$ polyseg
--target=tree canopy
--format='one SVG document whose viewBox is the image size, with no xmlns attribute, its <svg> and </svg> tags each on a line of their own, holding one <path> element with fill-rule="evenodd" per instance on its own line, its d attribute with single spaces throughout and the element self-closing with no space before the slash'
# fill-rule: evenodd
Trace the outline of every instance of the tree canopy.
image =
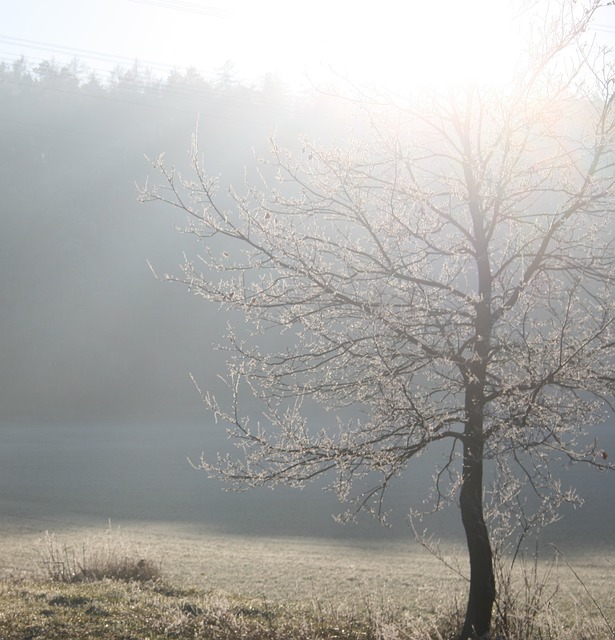
<svg viewBox="0 0 615 640">
<path fill-rule="evenodd" d="M 165 176 L 161 186 L 143 189 L 141 199 L 166 201 L 188 214 L 188 230 L 204 249 L 185 263 L 179 279 L 194 293 L 240 313 L 254 332 L 232 331 L 228 378 L 233 400 L 225 407 L 204 388 L 204 403 L 227 424 L 241 455 L 202 459 L 202 466 L 215 476 L 242 485 L 287 483 L 299 486 L 325 473 L 341 498 L 381 515 L 384 492 L 414 458 L 435 442 L 450 441 L 450 455 L 435 473 L 435 501 L 459 496 L 472 569 L 468 607 L 461 638 L 482 637 L 489 630 L 495 590 L 483 478 L 485 461 L 494 461 L 493 514 L 499 525 L 522 532 L 553 519 L 560 504 L 577 498 L 552 472 L 552 462 L 584 462 L 600 469 L 611 467 L 596 441 L 582 437 L 590 427 L 613 416 L 615 334 L 615 241 L 612 213 L 615 190 L 615 83 L 611 53 L 587 46 L 584 35 L 600 3 L 561 3 L 530 37 L 528 55 L 520 61 L 514 77 L 494 86 L 466 83 L 414 95 L 402 102 L 360 99 L 351 143 L 325 146 L 306 139 L 293 151 L 274 140 L 257 179 L 220 193 L 220 178 L 208 175 L 195 138 L 192 176 L 182 176 L 160 158 L 153 165 Z M 240 402 L 246 389 L 264 405 L 260 413 Z M 330 415 L 311 420 L 306 404 L 325 406 Z M 275 333 L 277 348 L 263 348 L 263 334 Z"/>
</svg>

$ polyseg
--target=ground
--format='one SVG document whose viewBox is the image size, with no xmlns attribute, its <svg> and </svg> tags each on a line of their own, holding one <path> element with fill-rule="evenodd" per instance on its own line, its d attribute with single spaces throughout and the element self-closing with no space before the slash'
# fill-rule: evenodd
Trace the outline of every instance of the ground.
<svg viewBox="0 0 615 640">
<path fill-rule="evenodd" d="M 245 623 L 269 628 L 272 638 L 283 638 L 289 624 L 296 631 L 298 619 L 311 620 L 311 637 L 318 638 L 317 629 L 358 625 L 351 637 L 363 637 L 376 618 L 380 626 L 394 622 L 399 637 L 413 637 L 410 631 L 419 619 L 433 624 L 453 617 L 463 609 L 466 582 L 413 542 L 341 541 L 320 539 L 231 536 L 199 527 L 151 523 L 131 523 L 121 527 L 58 526 L 52 538 L 35 527 L 5 528 L 0 552 L 1 598 L 0 637 L 9 639 L 73 637 L 66 634 L 72 625 L 82 625 L 82 630 L 102 638 L 154 638 L 208 636 L 213 619 L 218 619 L 215 637 L 233 637 L 230 630 Z M 556 558 L 554 550 L 547 547 L 537 563 L 529 559 L 510 590 L 527 617 L 540 608 L 538 619 L 547 621 L 552 631 L 583 628 L 594 629 L 593 636 L 607 638 L 615 620 L 615 594 L 612 589 L 615 552 L 608 547 Z M 137 558 L 147 558 L 159 566 L 163 582 L 131 585 L 109 582 L 90 584 L 62 585 L 42 580 L 51 539 L 58 547 L 82 554 L 105 545 L 115 551 L 127 550 Z M 465 572 L 464 547 L 444 544 L 447 559 Z M 273 626 L 271 615 L 280 606 L 287 611 Z M 132 619 L 135 631 L 122 627 Z M 20 630 L 11 636 L 13 626 L 18 624 Z"/>
</svg>

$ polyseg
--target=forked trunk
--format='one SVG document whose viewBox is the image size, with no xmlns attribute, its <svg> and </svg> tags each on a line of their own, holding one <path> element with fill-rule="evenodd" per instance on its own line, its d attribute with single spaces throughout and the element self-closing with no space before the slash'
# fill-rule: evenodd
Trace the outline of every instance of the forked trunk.
<svg viewBox="0 0 615 640">
<path fill-rule="evenodd" d="M 493 569 L 492 550 L 484 517 L 482 500 L 483 470 L 483 451 L 482 444 L 471 444 L 466 443 L 464 447 L 463 483 L 460 494 L 460 503 L 462 519 L 469 553 L 470 569 L 470 587 L 465 620 L 459 640 L 465 640 L 489 637 L 493 605 L 495 600 L 495 582 Z"/>
</svg>

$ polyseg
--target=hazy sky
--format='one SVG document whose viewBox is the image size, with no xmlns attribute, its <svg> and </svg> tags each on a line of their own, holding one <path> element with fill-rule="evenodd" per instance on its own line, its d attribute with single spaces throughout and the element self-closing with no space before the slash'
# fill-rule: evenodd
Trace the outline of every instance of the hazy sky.
<svg viewBox="0 0 615 640">
<path fill-rule="evenodd" d="M 75 55 L 97 70 L 105 71 L 119 63 L 126 67 L 137 58 L 164 74 L 170 67 L 194 66 L 207 76 L 214 73 L 228 61 L 234 61 L 236 74 L 242 78 L 257 78 L 268 72 L 276 72 L 290 82 L 299 82 L 309 76 L 321 81 L 330 66 L 338 73 L 393 84 L 470 73 L 493 76 L 509 63 L 517 45 L 509 18 L 503 10 L 504 0 L 442 0 L 438 2 L 385 0 L 379 2 L 356 0 L 312 0 L 308 3 L 290 0 L 61 0 L 21 0 L 5 7 L 0 28 L 0 60 L 11 60 L 22 53 L 31 60 L 55 58 L 62 61 Z M 599 37 L 615 40 L 615 6 L 601 11 L 597 25 Z"/>
<path fill-rule="evenodd" d="M 22 0 L 5 10 L 0 30 L 2 59 L 22 53 L 29 58 L 43 59 L 55 56 L 59 59 L 75 54 L 100 70 L 119 62 L 129 64 L 137 58 L 145 62 L 182 67 L 193 66 L 206 73 L 213 73 L 228 61 L 233 61 L 240 77 L 258 77 L 269 71 L 288 77 L 301 77 L 323 64 L 358 55 L 354 44 L 344 50 L 353 39 L 362 39 L 364 25 L 359 25 L 361 11 L 354 8 L 349 14 L 351 3 L 340 1 L 335 11 L 326 8 L 327 2 L 316 0 L 307 5 L 281 0 L 266 0 L 257 3 L 250 0 L 74 0 Z M 354 15 L 354 24 L 345 25 L 352 33 L 345 33 L 340 23 Z"/>
</svg>

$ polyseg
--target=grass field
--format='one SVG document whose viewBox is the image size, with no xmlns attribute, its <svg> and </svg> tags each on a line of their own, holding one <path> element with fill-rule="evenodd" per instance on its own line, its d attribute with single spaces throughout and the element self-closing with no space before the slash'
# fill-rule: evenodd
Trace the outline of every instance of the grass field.
<svg viewBox="0 0 615 640">
<path fill-rule="evenodd" d="M 159 566 L 165 583 L 179 589 L 197 589 L 200 594 L 215 593 L 225 598 L 255 599 L 260 602 L 325 612 L 327 616 L 348 616 L 352 619 L 386 615 L 395 619 L 435 620 L 463 608 L 466 582 L 414 542 L 346 542 L 322 539 L 228 536 L 201 528 L 160 523 L 132 523 L 122 527 L 58 527 L 55 532 L 54 545 L 78 552 L 110 544 L 129 551 L 135 558 L 145 558 Z M 547 555 L 536 564 L 532 561 L 519 573 L 513 589 L 519 604 L 526 609 L 534 608 L 539 618 L 548 619 L 562 630 L 594 629 L 586 637 L 611 638 L 615 620 L 615 549 L 602 549 L 560 557 L 557 562 Z M 0 552 L 0 571 L 5 585 L 14 583 L 14 578 L 42 577 L 44 573 L 43 559 L 48 551 L 49 540 L 42 530 L 4 527 Z M 447 546 L 446 558 L 465 572 L 465 555 L 462 547 Z M 79 589 L 79 585 L 70 585 L 70 589 Z"/>
<path fill-rule="evenodd" d="M 347 543 L 324 539 L 229 536 L 187 526 L 148 523 L 130 525 L 105 532 L 105 528 L 65 528 L 55 532 L 56 541 L 79 550 L 84 544 L 97 546 L 110 534 L 134 550 L 134 554 L 153 559 L 160 564 L 162 573 L 170 583 L 185 587 L 211 588 L 279 601 L 302 601 L 334 603 L 343 607 L 366 601 L 400 610 L 406 608 L 427 607 L 443 589 L 463 591 L 464 581 L 459 577 L 444 571 L 441 564 L 415 544 L 363 542 Z M 0 572 L 16 575 L 36 575 L 41 573 L 40 553 L 45 550 L 44 531 L 19 532 L 5 531 L 0 552 Z"/>
</svg>

